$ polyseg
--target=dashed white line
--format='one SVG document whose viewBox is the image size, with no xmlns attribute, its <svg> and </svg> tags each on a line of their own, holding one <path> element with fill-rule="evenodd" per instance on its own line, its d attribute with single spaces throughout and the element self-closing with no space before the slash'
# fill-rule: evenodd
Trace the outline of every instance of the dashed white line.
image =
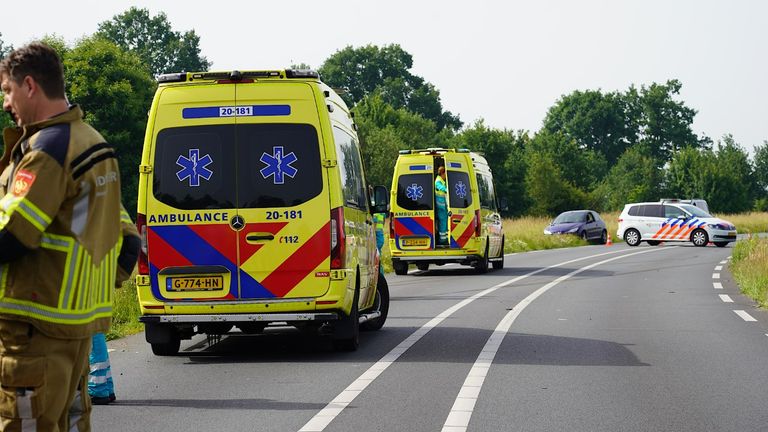
<svg viewBox="0 0 768 432">
<path fill-rule="evenodd" d="M 727 262 L 727 260 L 722 260 L 724 261 L 720 261 L 719 264 L 726 264 Z"/>
<path fill-rule="evenodd" d="M 406 351 L 437 325 L 457 311 L 476 300 L 497 290 L 533 275 L 555 268 L 575 262 L 621 252 L 626 250 L 620 249 L 612 251 L 571 260 L 536 270 L 509 280 L 482 291 L 466 299 L 447 309 L 418 329 L 373 365 L 304 425 L 298 432 L 321 432 L 371 383 Z"/>
<path fill-rule="evenodd" d="M 721 271 L 723 267 L 722 265 L 718 265 L 720 266 L 717 266 L 713 269 L 716 271 Z"/>
<path fill-rule="evenodd" d="M 723 289 L 723 285 L 719 282 L 713 282 L 714 289 Z"/>
<path fill-rule="evenodd" d="M 726 303 L 733 303 L 733 302 L 732 298 L 728 295 L 721 294 L 719 296 L 722 301 Z"/>
<path fill-rule="evenodd" d="M 757 320 L 745 311 L 743 310 L 735 310 L 733 311 L 745 321 L 748 322 L 756 322 Z"/>
<path fill-rule="evenodd" d="M 466 378 L 450 412 L 447 417 L 441 432 L 466 432 L 476 403 L 488 372 L 498 350 L 506 334 L 515 320 L 527 306 L 547 291 L 561 282 L 575 275 L 605 263 L 635 255 L 657 251 L 661 249 L 651 249 L 611 258 L 580 268 L 560 277 L 538 289 L 514 306 L 512 310 L 506 314 L 487 341 L 481 352 Z"/>
<path fill-rule="evenodd" d="M 720 273 L 713 273 L 712 276 L 713 279 L 720 279 Z"/>
</svg>

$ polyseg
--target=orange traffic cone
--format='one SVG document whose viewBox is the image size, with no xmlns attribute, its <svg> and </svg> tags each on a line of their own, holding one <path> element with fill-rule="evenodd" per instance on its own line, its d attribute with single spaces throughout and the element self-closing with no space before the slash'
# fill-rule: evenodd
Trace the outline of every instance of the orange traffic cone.
<svg viewBox="0 0 768 432">
<path fill-rule="evenodd" d="M 605 244 L 605 246 L 612 246 L 612 243 L 611 236 L 609 233 L 607 236 L 607 240 Z"/>
</svg>

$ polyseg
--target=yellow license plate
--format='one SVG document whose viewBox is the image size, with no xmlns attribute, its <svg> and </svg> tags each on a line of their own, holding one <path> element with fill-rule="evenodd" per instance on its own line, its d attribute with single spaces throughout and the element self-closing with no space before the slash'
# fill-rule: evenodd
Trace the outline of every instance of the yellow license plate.
<svg viewBox="0 0 768 432">
<path fill-rule="evenodd" d="M 408 238 L 402 240 L 402 244 L 405 248 L 406 247 L 429 246 L 430 242 L 430 238 Z"/>
<path fill-rule="evenodd" d="M 223 276 L 204 276 L 200 277 L 175 277 L 167 279 L 167 291 L 209 291 L 220 290 L 224 288 L 224 280 Z"/>
</svg>

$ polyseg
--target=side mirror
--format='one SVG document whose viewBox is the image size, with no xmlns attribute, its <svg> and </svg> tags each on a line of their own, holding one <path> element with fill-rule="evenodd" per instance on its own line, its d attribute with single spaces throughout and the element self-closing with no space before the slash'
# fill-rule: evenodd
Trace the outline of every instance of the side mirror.
<svg viewBox="0 0 768 432">
<path fill-rule="evenodd" d="M 378 185 L 373 187 L 373 204 L 371 208 L 371 213 L 389 213 L 389 193 L 385 187 L 380 185 Z"/>
<path fill-rule="evenodd" d="M 501 198 L 499 201 L 499 208 L 500 210 L 505 212 L 508 211 L 508 200 L 505 198 Z"/>
</svg>

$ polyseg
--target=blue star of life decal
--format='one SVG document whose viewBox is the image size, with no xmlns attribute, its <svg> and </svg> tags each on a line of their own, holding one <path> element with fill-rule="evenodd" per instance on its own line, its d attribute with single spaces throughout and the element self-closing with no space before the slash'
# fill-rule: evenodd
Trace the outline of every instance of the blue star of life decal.
<svg viewBox="0 0 768 432">
<path fill-rule="evenodd" d="M 259 160 L 267 166 L 259 170 L 264 179 L 273 176 L 273 184 L 284 184 L 284 176 L 294 178 L 298 171 L 295 167 L 290 165 L 298 160 L 297 156 L 292 152 L 284 154 L 284 146 L 274 146 L 272 155 L 264 152 Z"/>
<path fill-rule="evenodd" d="M 467 195 L 467 189 L 465 184 L 461 181 L 460 181 L 455 184 L 455 192 L 458 197 L 462 199 Z"/>
<path fill-rule="evenodd" d="M 406 188 L 406 196 L 410 199 L 414 201 L 416 201 L 422 197 L 423 195 L 423 187 L 419 185 L 414 183 Z"/>
<path fill-rule="evenodd" d="M 198 187 L 200 184 L 200 177 L 209 181 L 213 174 L 213 172 L 206 167 L 213 162 L 211 157 L 207 154 L 201 158 L 199 155 L 199 149 L 189 149 L 189 158 L 180 155 L 175 163 L 183 168 L 176 173 L 178 180 L 183 182 L 187 177 L 189 180 L 189 186 L 194 187 Z"/>
</svg>

